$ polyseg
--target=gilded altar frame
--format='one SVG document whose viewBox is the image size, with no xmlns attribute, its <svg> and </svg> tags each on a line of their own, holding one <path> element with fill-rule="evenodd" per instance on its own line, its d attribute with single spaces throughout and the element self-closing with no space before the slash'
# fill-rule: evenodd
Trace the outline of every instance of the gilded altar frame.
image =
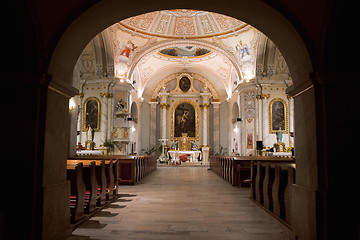
<svg viewBox="0 0 360 240">
<path fill-rule="evenodd" d="M 286 128 L 282 129 L 283 133 L 288 133 L 288 112 L 287 103 L 281 98 L 273 98 L 269 104 L 269 133 L 272 134 L 276 134 L 277 132 L 277 130 L 274 130 L 273 127 L 274 127 L 273 124 L 273 105 L 274 103 L 279 101 L 283 104 L 284 108 L 284 123 L 285 127 Z"/>
<path fill-rule="evenodd" d="M 101 103 L 99 99 L 95 97 L 90 97 L 86 99 L 83 104 L 82 121 L 82 132 L 87 131 L 87 129 L 86 122 L 87 118 L 86 114 L 88 109 L 87 108 L 87 103 L 92 100 L 96 101 L 97 103 L 97 118 L 96 116 L 97 125 L 96 123 L 97 127 L 93 129 L 95 130 L 93 131 L 100 132 L 101 128 L 101 120 L 100 122 L 101 116 Z"/>
<path fill-rule="evenodd" d="M 185 103 L 189 104 L 194 108 L 195 112 L 195 137 L 188 137 L 189 140 L 192 141 L 190 140 L 198 141 L 199 139 L 199 110 L 195 103 L 189 100 L 182 100 L 175 103 L 171 110 L 171 140 L 172 142 L 178 140 L 176 141 L 181 141 L 182 137 L 175 137 L 175 111 L 177 107 L 181 104 Z"/>
</svg>

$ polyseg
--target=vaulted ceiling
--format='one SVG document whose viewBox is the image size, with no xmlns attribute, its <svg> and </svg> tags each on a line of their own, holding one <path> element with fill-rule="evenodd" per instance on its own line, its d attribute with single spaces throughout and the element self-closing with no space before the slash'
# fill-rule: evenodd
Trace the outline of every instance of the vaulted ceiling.
<svg viewBox="0 0 360 240">
<path fill-rule="evenodd" d="M 113 76 L 121 81 L 134 85 L 139 97 L 150 98 L 152 93 L 164 79 L 174 73 L 189 72 L 201 76 L 209 81 L 219 93 L 219 98 L 226 98 L 231 97 L 233 91 L 241 84 L 253 81 L 258 73 L 265 77 L 264 71 L 269 71 L 268 62 L 270 41 L 259 31 L 250 25 L 236 19 L 216 13 L 202 11 L 177 9 L 152 12 L 125 19 L 111 26 L 98 35 L 84 50 L 79 59 L 80 65 L 80 71 L 84 75 L 100 75 L 109 77 Z M 286 65 L 282 68 L 288 68 L 279 51 L 275 54 L 275 48 L 274 44 L 272 58 L 278 57 Z M 275 72 L 275 62 L 272 66 Z M 261 64 L 256 65 L 259 60 Z"/>
</svg>

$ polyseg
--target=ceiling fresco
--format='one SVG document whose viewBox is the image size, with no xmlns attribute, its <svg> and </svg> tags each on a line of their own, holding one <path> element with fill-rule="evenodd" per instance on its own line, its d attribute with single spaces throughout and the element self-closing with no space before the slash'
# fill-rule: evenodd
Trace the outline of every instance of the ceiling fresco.
<svg viewBox="0 0 360 240">
<path fill-rule="evenodd" d="M 189 72 L 200 75 L 207 79 L 221 92 L 226 92 L 226 98 L 231 97 L 233 91 L 240 84 L 253 81 L 261 69 L 256 64 L 260 39 L 268 39 L 262 33 L 250 25 L 234 18 L 217 13 L 193 10 L 176 9 L 152 12 L 128 18 L 116 23 L 103 31 L 102 36 L 109 43 L 106 50 L 113 60 L 113 66 L 107 66 L 113 68 L 114 76 L 123 82 L 136 83 L 135 88 L 138 94 L 142 98 L 146 88 L 153 88 L 148 91 L 153 92 L 162 79 L 174 73 Z M 274 73 L 288 71 L 286 64 L 279 50 L 275 55 L 281 64 L 274 66 Z M 80 59 L 90 62 L 86 57 Z M 267 71 L 272 71 L 268 67 Z"/>
</svg>

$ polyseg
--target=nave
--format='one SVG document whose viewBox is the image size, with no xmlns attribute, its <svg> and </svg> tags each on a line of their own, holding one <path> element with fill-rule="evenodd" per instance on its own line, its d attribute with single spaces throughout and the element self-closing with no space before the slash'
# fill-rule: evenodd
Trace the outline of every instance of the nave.
<svg viewBox="0 0 360 240">
<path fill-rule="evenodd" d="M 290 239 L 289 230 L 282 224 L 249 199 L 251 189 L 233 187 L 213 172 L 204 167 L 159 167 L 156 171 L 145 178 L 135 186 L 119 186 L 119 199 L 77 228 L 67 240 L 99 239 L 179 239 L 183 240 L 190 239 L 227 239 L 258 240 L 262 239 L 271 240 L 281 240 Z"/>
</svg>

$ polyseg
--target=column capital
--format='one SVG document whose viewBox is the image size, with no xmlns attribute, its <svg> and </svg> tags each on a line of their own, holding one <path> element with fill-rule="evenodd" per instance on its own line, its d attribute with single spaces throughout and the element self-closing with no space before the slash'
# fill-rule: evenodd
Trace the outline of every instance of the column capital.
<svg viewBox="0 0 360 240">
<path fill-rule="evenodd" d="M 222 102 L 212 102 L 210 103 L 214 106 L 212 107 L 216 109 L 218 108 L 219 108 L 219 107 L 221 103 Z"/>
<path fill-rule="evenodd" d="M 169 104 L 165 103 L 161 103 L 160 105 L 160 109 L 165 109 L 169 110 L 170 106 Z"/>
<path fill-rule="evenodd" d="M 209 103 L 202 103 L 204 104 L 200 104 L 200 108 L 203 109 L 209 109 L 210 105 Z"/>
</svg>

